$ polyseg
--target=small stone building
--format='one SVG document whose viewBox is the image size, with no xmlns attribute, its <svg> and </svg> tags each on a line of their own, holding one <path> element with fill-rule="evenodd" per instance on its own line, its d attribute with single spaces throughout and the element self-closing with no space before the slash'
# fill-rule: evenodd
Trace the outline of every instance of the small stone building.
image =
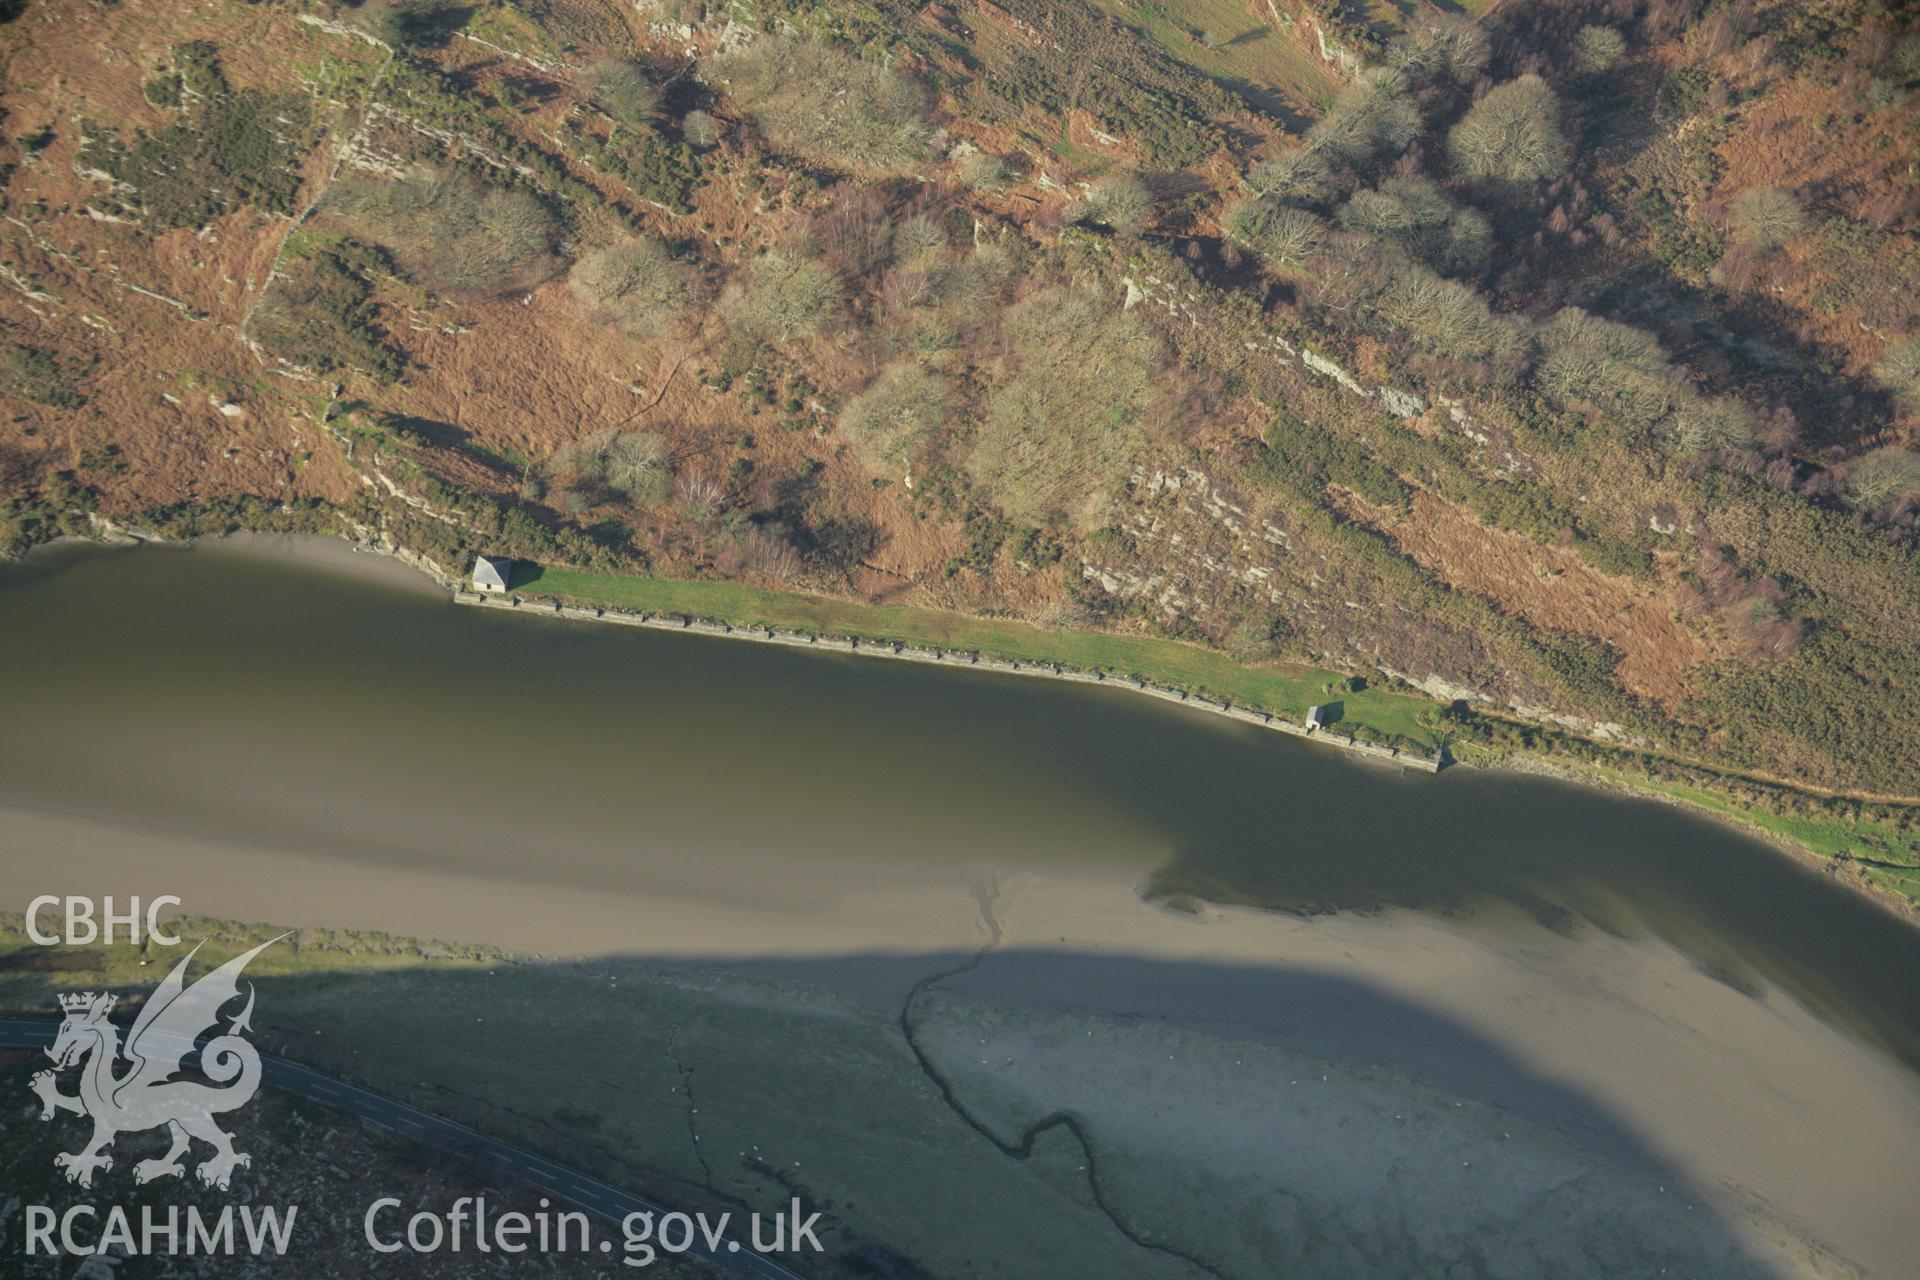
<svg viewBox="0 0 1920 1280">
<path fill-rule="evenodd" d="M 509 558 L 483 556 L 477 558 L 471 574 L 472 587 L 478 592 L 503 593 L 507 590 L 512 571 L 513 561 Z"/>
<path fill-rule="evenodd" d="M 1325 725 L 1328 721 L 1328 709 L 1322 705 L 1316 705 L 1309 708 L 1304 719 L 1304 725 L 1307 731 L 1311 732 Z"/>
</svg>

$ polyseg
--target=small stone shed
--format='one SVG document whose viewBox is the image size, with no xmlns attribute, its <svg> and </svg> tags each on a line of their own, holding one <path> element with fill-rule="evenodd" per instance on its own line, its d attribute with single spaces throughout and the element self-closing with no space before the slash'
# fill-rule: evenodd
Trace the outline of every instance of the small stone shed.
<svg viewBox="0 0 1920 1280">
<path fill-rule="evenodd" d="M 472 587 L 478 592 L 504 593 L 508 588 L 514 562 L 511 558 L 495 557 L 482 555 L 477 558 L 471 574 Z"/>
</svg>

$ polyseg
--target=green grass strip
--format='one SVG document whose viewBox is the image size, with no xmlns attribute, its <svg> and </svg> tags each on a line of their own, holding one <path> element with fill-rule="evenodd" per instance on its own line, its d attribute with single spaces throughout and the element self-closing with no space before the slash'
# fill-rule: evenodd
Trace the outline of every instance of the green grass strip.
<svg viewBox="0 0 1920 1280">
<path fill-rule="evenodd" d="M 688 615 L 727 623 L 935 647 L 1019 661 L 1044 662 L 1135 677 L 1250 707 L 1298 717 L 1311 705 L 1335 701 L 1344 704 L 1343 724 L 1360 724 L 1382 735 L 1399 735 L 1431 751 L 1439 740 L 1430 720 L 1441 705 L 1428 699 L 1375 689 L 1327 694 L 1325 685 L 1346 680 L 1342 673 L 1298 665 L 1245 666 L 1224 655 L 1175 640 L 1089 631 L 1054 631 L 1015 621 L 981 618 L 949 611 L 875 604 L 719 582 L 690 582 L 553 567 L 540 567 L 516 576 L 515 591 L 612 609 Z"/>
</svg>

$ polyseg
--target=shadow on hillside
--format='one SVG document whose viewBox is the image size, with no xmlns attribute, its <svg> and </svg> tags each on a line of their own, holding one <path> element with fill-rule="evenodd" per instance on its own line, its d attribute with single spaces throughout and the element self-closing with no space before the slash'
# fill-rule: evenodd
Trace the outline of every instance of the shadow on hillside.
<svg viewBox="0 0 1920 1280">
<path fill-rule="evenodd" d="M 1601 268 L 1589 252 L 1560 245 L 1531 261 L 1524 295 L 1502 300 L 1509 310 L 1551 299 L 1555 305 L 1576 305 L 1656 333 L 1676 361 L 1702 376 L 1713 393 L 1746 392 L 1761 405 L 1784 404 L 1800 423 L 1804 449 L 1851 448 L 1892 414 L 1892 401 L 1874 380 L 1846 372 L 1850 354 L 1829 344 L 1800 337 L 1803 315 L 1758 289 L 1732 290 L 1694 285 L 1649 250 L 1649 242 L 1624 237 L 1608 251 L 1612 260 Z M 1577 96 L 1567 87 L 1580 127 L 1578 176 L 1625 171 L 1668 135 L 1673 123 L 1654 110 L 1667 68 L 1635 63 L 1581 83 Z M 1524 244 L 1541 224 L 1545 208 L 1529 202 L 1510 208 L 1483 204 L 1483 211 L 1494 217 L 1503 242 Z M 1588 181 L 1594 215 L 1605 210 L 1631 227 L 1635 214 L 1606 200 L 1604 183 Z M 1702 244 L 1695 269 L 1702 269 L 1709 250 Z M 1529 22 L 1551 22 L 1543 13 L 1526 15 Z M 1666 229 L 1676 235 L 1688 225 L 1681 221 Z"/>
</svg>

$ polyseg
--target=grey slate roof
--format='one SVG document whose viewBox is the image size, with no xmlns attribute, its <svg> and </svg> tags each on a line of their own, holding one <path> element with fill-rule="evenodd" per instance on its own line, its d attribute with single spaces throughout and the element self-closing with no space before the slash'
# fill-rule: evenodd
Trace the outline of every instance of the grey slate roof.
<svg viewBox="0 0 1920 1280">
<path fill-rule="evenodd" d="M 478 586 L 486 586 L 506 590 L 513 562 L 510 558 L 479 556 L 476 560 L 472 573 L 473 582 Z"/>
</svg>

